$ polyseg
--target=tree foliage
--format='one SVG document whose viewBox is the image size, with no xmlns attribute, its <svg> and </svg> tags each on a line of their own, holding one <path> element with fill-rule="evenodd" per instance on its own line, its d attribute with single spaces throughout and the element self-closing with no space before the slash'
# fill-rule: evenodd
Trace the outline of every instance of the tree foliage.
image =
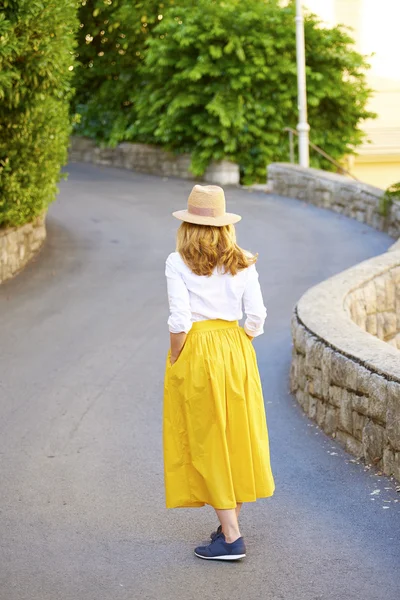
<svg viewBox="0 0 400 600">
<path fill-rule="evenodd" d="M 66 161 L 70 124 L 68 103 L 72 93 L 71 82 L 73 63 L 74 34 L 77 26 L 75 0 L 56 0 L 48 1 L 26 0 L 11 1 L 2 0 L 0 7 L 0 227 L 21 225 L 43 212 L 55 196 L 59 179 L 60 166 Z"/>
<path fill-rule="evenodd" d="M 397 182 L 388 187 L 385 191 L 380 200 L 380 204 L 379 209 L 381 215 L 387 217 L 390 213 L 390 211 L 394 201 L 400 201 L 400 182 Z"/>
<path fill-rule="evenodd" d="M 118 59 L 116 44 L 110 40 L 110 60 L 116 73 L 106 64 L 102 79 L 93 70 L 92 100 L 82 103 L 84 126 L 81 131 L 110 143 L 126 140 L 154 143 L 177 152 L 191 152 L 193 174 L 202 174 L 210 161 L 226 158 L 240 164 L 244 183 L 265 179 L 265 166 L 272 161 L 288 160 L 288 140 L 282 129 L 297 126 L 297 95 L 294 0 L 284 6 L 277 0 L 197 0 L 195 4 L 183 1 L 132 3 L 119 0 L 112 16 L 130 40 L 122 59 Z M 364 75 L 367 65 L 364 58 L 354 50 L 353 42 L 344 27 L 324 28 L 316 16 L 309 14 L 305 19 L 308 100 L 311 140 L 337 159 L 351 152 L 364 138 L 359 126 L 364 119 L 372 117 L 365 107 L 370 93 Z M 108 116 L 99 130 L 91 130 L 87 114 L 95 115 L 95 102 L 101 106 L 100 114 Z M 313 166 L 330 167 L 318 156 L 313 156 Z M 92 71 L 95 66 L 93 46 Z"/>
<path fill-rule="evenodd" d="M 156 25 L 162 20 L 165 10 L 174 0 L 150 0 L 133 2 L 129 0 L 80 0 L 79 16 L 80 24 L 78 35 L 77 67 L 75 73 L 76 96 L 74 102 L 74 108 L 80 115 L 80 121 L 76 128 L 76 132 L 113 145 L 124 138 L 125 130 L 136 120 L 135 96 L 140 83 L 139 66 L 145 55 L 146 43 Z"/>
</svg>

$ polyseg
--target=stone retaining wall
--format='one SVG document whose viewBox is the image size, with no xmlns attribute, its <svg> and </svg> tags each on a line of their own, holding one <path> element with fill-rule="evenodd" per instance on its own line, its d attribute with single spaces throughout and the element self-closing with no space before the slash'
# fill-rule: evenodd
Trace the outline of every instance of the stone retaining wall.
<svg viewBox="0 0 400 600">
<path fill-rule="evenodd" d="M 342 443 L 349 452 L 380 468 L 388 475 L 393 475 L 400 480 L 400 353 L 395 344 L 396 336 L 393 316 L 399 305 L 400 275 L 400 252 L 395 250 L 364 262 L 310 289 L 299 301 L 292 320 L 293 354 L 290 378 L 291 390 L 306 413 L 327 433 Z M 396 317 L 396 331 L 399 331 L 399 312 Z M 375 331 L 376 323 L 376 335 L 371 335 L 367 330 Z"/>
<path fill-rule="evenodd" d="M 334 211 L 356 219 L 377 229 L 387 231 L 392 237 L 400 237 L 400 201 L 394 201 L 387 216 L 381 216 L 380 211 L 380 206 L 383 190 L 351 179 L 337 174 L 315 169 L 307 169 L 296 165 L 284 163 L 273 163 L 268 166 L 268 180 L 269 190 L 276 194 L 302 200 Z"/>
<path fill-rule="evenodd" d="M 191 160 L 188 154 L 175 155 L 158 147 L 144 144 L 122 143 L 114 148 L 100 148 L 92 139 L 80 137 L 72 137 L 69 156 L 71 161 L 86 162 L 129 169 L 144 173 L 167 176 L 174 176 L 186 179 L 196 179 L 189 169 Z M 236 164 L 226 161 L 211 163 L 203 177 L 198 179 L 209 183 L 223 185 L 231 184 L 237 185 L 240 179 L 239 168 Z"/>
<path fill-rule="evenodd" d="M 12 228 L 0 230 L 0 283 L 12 277 L 26 265 L 40 249 L 46 237 L 45 220 L 45 215 L 37 218 L 32 222 L 17 228 Z"/>
<path fill-rule="evenodd" d="M 400 265 L 382 273 L 349 293 L 344 302 L 344 308 L 356 324 L 365 331 L 392 345 L 400 351 Z"/>
</svg>

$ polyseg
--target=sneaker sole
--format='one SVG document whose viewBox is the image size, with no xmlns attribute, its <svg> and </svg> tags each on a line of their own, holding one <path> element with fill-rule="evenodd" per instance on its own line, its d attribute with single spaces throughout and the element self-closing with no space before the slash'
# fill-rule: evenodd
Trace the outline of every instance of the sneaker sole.
<svg viewBox="0 0 400 600">
<path fill-rule="evenodd" d="M 195 552 L 194 552 L 196 556 L 202 559 L 209 560 L 217 560 L 232 561 L 239 560 L 247 556 L 245 555 L 247 554 L 233 555 L 227 555 L 211 557 L 203 556 Z"/>
</svg>

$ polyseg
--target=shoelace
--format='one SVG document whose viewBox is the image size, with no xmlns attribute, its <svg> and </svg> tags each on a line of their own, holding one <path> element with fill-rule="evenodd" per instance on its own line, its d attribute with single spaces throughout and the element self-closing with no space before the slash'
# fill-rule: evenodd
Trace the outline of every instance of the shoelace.
<svg viewBox="0 0 400 600">
<path fill-rule="evenodd" d="M 221 532 L 222 534 L 222 528 L 220 524 L 215 532 L 213 532 L 211 536 L 211 540 L 214 540 L 216 536 L 220 534 Z"/>
<path fill-rule="evenodd" d="M 219 533 L 218 532 L 212 540 L 211 543 L 212 544 L 218 540 L 219 538 L 223 538 L 224 537 L 222 532 Z"/>
</svg>

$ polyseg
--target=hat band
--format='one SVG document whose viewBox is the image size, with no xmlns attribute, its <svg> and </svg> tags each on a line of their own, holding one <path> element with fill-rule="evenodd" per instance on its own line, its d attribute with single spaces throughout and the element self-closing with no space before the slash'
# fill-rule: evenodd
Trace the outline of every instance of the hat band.
<svg viewBox="0 0 400 600">
<path fill-rule="evenodd" d="M 197 207 L 189 205 L 188 208 L 189 213 L 194 214 L 200 216 L 208 217 L 212 217 L 221 216 L 223 213 L 212 207 Z"/>
</svg>

